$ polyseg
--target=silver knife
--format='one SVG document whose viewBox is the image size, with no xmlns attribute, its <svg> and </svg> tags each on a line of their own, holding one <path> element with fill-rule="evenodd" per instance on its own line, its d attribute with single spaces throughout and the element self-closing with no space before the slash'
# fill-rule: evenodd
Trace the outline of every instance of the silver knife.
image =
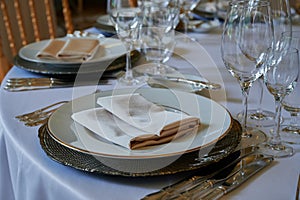
<svg viewBox="0 0 300 200">
<path fill-rule="evenodd" d="M 149 79 L 151 79 L 159 81 L 171 81 L 175 82 L 184 83 L 191 85 L 193 88 L 198 89 L 216 90 L 220 89 L 221 87 L 221 85 L 220 84 L 203 81 L 197 80 L 188 79 L 179 77 L 161 76 L 154 76 Z"/>
<path fill-rule="evenodd" d="M 235 189 L 255 174 L 270 164 L 274 159 L 273 157 L 264 157 L 260 159 L 259 159 L 244 166 L 241 171 L 230 177 L 222 184 L 221 185 L 211 189 L 203 195 L 196 198 L 206 200 L 210 200 L 214 199 L 215 200 L 220 198 L 224 195 L 230 192 Z"/>
<path fill-rule="evenodd" d="M 174 184 L 161 189 L 160 191 L 149 194 L 142 198 L 144 200 L 164 199 L 168 199 L 174 197 L 175 197 L 181 193 L 191 189 L 204 182 L 204 181 L 213 177 L 216 175 L 225 171 L 229 168 L 238 164 L 242 158 L 252 154 L 256 151 L 257 147 L 255 147 L 251 146 L 241 150 L 238 150 L 228 155 L 233 155 L 239 153 L 243 153 L 236 159 L 232 162 L 216 171 L 206 176 L 200 176 L 196 175 L 180 181 Z"/>
</svg>

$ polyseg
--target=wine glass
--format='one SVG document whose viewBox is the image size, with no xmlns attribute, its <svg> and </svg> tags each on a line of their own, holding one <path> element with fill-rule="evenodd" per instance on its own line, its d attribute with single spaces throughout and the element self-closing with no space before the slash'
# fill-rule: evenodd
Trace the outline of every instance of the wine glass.
<svg viewBox="0 0 300 200">
<path fill-rule="evenodd" d="M 274 96 L 276 112 L 275 123 L 274 129 L 270 131 L 271 135 L 266 143 L 261 144 L 259 150 L 260 151 L 267 155 L 271 155 L 275 157 L 283 157 L 292 156 L 294 152 L 292 147 L 290 147 L 282 143 L 280 136 L 280 122 L 282 106 L 281 104 L 284 97 L 292 91 L 295 85 L 299 72 L 299 57 L 298 50 L 294 48 L 285 49 L 283 50 L 279 48 L 274 48 L 270 50 L 270 61 L 268 61 L 266 73 L 264 75 L 264 81 L 270 93 Z"/>
<path fill-rule="evenodd" d="M 146 56 L 147 61 L 152 61 L 151 63 L 138 66 L 135 69 L 135 71 L 142 74 L 150 75 L 159 75 L 163 76 L 167 74 L 173 73 L 175 70 L 167 65 L 162 64 L 169 59 L 172 54 L 173 50 L 175 46 L 175 40 L 174 25 L 176 18 L 174 15 L 174 7 L 170 5 L 175 0 L 164 1 L 164 4 L 155 2 L 150 2 L 147 0 L 142 0 L 143 20 L 143 28 L 141 29 L 139 38 L 140 40 L 140 48 L 141 52 Z"/>
<path fill-rule="evenodd" d="M 297 83 L 293 91 L 283 99 L 282 105 L 284 109 L 285 110 L 290 113 L 290 119 L 288 120 L 289 124 L 285 125 L 282 125 L 281 136 L 283 141 L 295 144 L 300 144 L 300 81 L 300 77 L 298 77 Z M 287 31 L 289 32 L 284 32 L 282 35 L 282 43 L 287 45 L 282 45 L 284 46 L 291 47 L 299 49 L 300 47 L 300 31 L 293 31 L 291 32 Z"/>
<path fill-rule="evenodd" d="M 180 0 L 181 8 L 183 11 L 183 15 L 181 15 L 181 17 L 184 27 L 184 34 L 187 34 L 188 30 L 188 23 L 189 25 L 191 11 L 199 4 L 200 0 Z"/>
<path fill-rule="evenodd" d="M 175 47 L 175 31 L 172 29 L 166 29 L 161 27 L 157 27 L 144 27 L 141 32 L 141 51 L 145 56 L 147 61 L 150 61 L 150 63 L 144 64 L 136 67 L 135 70 L 139 73 L 143 73 L 150 76 L 165 76 L 166 74 L 170 74 L 175 73 L 176 70 L 164 64 L 171 56 Z"/>
<path fill-rule="evenodd" d="M 223 30 L 221 46 L 221 52 L 223 61 L 228 71 L 238 80 L 244 97 L 243 102 L 244 111 L 242 121 L 241 123 L 243 128 L 242 141 L 241 140 L 242 146 L 255 145 L 264 142 L 267 136 L 261 131 L 252 127 L 248 127 L 247 123 L 248 99 L 249 91 L 254 81 L 258 79 L 264 72 L 265 68 L 264 62 L 266 58 L 267 49 L 273 45 L 273 33 L 271 15 L 269 2 L 265 1 L 253 0 L 249 1 L 245 0 L 246 1 L 238 1 L 230 3 Z M 265 38 L 262 41 L 261 38 Z"/>
<path fill-rule="evenodd" d="M 274 43 L 275 47 L 280 45 L 280 40 L 282 32 L 291 31 L 292 26 L 291 17 L 291 13 L 290 9 L 289 0 L 271 0 L 270 3 L 274 32 Z M 252 109 L 248 111 L 248 124 L 254 126 L 265 127 L 270 126 L 274 126 L 275 122 L 275 113 L 264 109 L 262 107 L 262 102 L 264 94 L 264 88 L 263 77 L 261 76 L 258 80 L 259 97 L 258 108 L 256 109 Z"/>
<path fill-rule="evenodd" d="M 135 42 L 138 38 L 138 35 L 141 24 L 141 9 L 137 5 L 132 3 L 128 0 L 108 0 L 108 11 L 111 20 L 114 25 L 118 36 L 125 46 L 127 51 L 126 56 L 126 71 L 125 75 L 119 78 L 119 83 L 127 85 L 137 85 L 145 83 L 145 77 L 134 77 L 133 75 L 131 59 L 131 52 L 133 49 Z"/>
</svg>

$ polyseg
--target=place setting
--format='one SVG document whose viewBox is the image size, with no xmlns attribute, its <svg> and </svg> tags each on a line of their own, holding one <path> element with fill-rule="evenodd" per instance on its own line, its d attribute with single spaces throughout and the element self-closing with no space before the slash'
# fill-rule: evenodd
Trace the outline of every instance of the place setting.
<svg viewBox="0 0 300 200">
<path fill-rule="evenodd" d="M 238 179 L 238 185 L 242 183 L 272 162 L 274 158 L 257 153 L 255 145 L 244 143 L 248 139 L 243 137 L 243 128 L 239 122 L 233 119 L 230 113 L 222 106 L 209 98 L 190 92 L 169 88 L 153 88 L 133 87 L 125 89 L 117 88 L 113 90 L 96 93 L 78 98 L 64 104 L 52 113 L 46 123 L 39 128 L 39 135 L 41 146 L 48 156 L 60 163 L 84 171 L 93 173 L 131 177 L 141 177 L 169 175 L 186 172 L 200 171 L 206 167 L 217 165 L 229 159 L 236 150 L 240 157 L 234 164 L 240 163 L 228 178 L 222 179 L 220 183 L 231 180 L 230 178 Z M 158 63 L 158 74 L 155 63 L 153 71 L 144 72 L 140 73 L 154 78 L 158 75 L 167 80 L 171 78 L 168 73 L 162 73 L 171 69 L 162 70 Z M 174 195 L 201 195 L 196 192 L 196 186 Z M 132 81 L 136 76 L 132 76 L 127 83 L 134 86 L 140 84 Z M 225 189 L 229 191 L 236 187 L 232 187 Z M 202 182 L 197 187 L 203 188 Z M 175 81 L 181 82 L 178 76 Z M 246 153 L 250 148 L 250 154 Z M 205 196 L 209 194 L 200 193 Z M 131 67 L 126 69 L 130 71 Z"/>
<path fill-rule="evenodd" d="M 0 121 L 1 170 L 0 198 L 7 199 L 15 198 L 88 199 L 106 198 L 119 199 L 206 199 L 293 199 L 299 195 L 299 126 L 298 97 L 300 64 L 299 49 L 299 26 L 295 31 L 295 14 L 285 0 L 270 2 L 262 0 L 223 1 L 189 0 L 106 0 L 101 6 L 101 12 L 93 13 L 94 26 L 82 30 L 77 27 L 58 36 L 27 43 L 15 51 L 14 65 L 2 82 Z M 267 120 L 262 114 L 273 114 Z M 79 16 L 71 15 L 74 20 Z M 258 82 L 258 87 L 252 87 Z"/>
</svg>

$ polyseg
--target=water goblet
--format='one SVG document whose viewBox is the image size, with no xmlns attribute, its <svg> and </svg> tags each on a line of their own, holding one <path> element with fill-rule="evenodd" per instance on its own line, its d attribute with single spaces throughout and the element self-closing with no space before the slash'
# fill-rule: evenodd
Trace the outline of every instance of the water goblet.
<svg viewBox="0 0 300 200">
<path fill-rule="evenodd" d="M 281 141 L 280 132 L 280 122 L 282 106 L 282 101 L 286 95 L 290 93 L 293 89 L 297 80 L 299 71 L 299 59 L 298 50 L 294 48 L 290 48 L 288 49 L 271 49 L 270 52 L 270 59 L 269 59 L 266 72 L 264 76 L 264 81 L 270 93 L 274 96 L 276 113 L 274 129 L 270 131 L 271 135 L 268 139 L 268 141 L 260 145 L 259 151 L 267 155 L 271 155 L 275 157 L 283 157 L 292 156 L 294 152 L 292 147 L 287 146 Z"/>
<path fill-rule="evenodd" d="M 172 54 L 175 45 L 174 20 L 174 11 L 172 6 L 168 4 L 166 5 L 160 6 L 160 4 L 155 4 L 155 2 L 150 3 L 146 0 L 142 0 L 143 20 L 143 27 L 139 33 L 140 47 L 141 52 L 145 55 L 147 61 L 152 61 L 151 63 L 138 66 L 135 69 L 135 71 L 141 74 L 150 75 L 159 75 L 163 76 L 167 74 L 172 73 L 176 70 L 162 63 L 166 62 Z M 171 0 L 163 2 L 171 3 Z"/>
<path fill-rule="evenodd" d="M 144 64 L 136 67 L 136 72 L 143 73 L 150 76 L 163 76 L 167 74 L 172 74 L 175 70 L 167 65 L 163 64 L 172 56 L 175 45 L 175 31 L 172 29 L 166 29 L 161 27 L 157 27 L 144 27 L 141 31 L 141 51 L 145 56 L 147 61 L 150 61 L 150 63 Z"/>
<path fill-rule="evenodd" d="M 140 23 L 141 17 L 141 9 L 136 5 L 131 3 L 131 1 L 125 0 L 108 0 L 108 11 L 111 20 L 115 26 L 116 31 L 118 36 L 125 46 L 127 51 L 126 56 L 126 71 L 125 75 L 119 78 L 119 83 L 126 85 L 137 85 L 145 83 L 145 77 L 134 77 L 133 75 L 131 59 L 131 52 L 133 49 L 135 41 L 138 39 L 138 33 L 140 28 L 141 22 Z"/>
<path fill-rule="evenodd" d="M 242 146 L 256 145 L 265 141 L 266 135 L 261 131 L 247 125 L 248 97 L 250 89 L 254 81 L 258 79 L 264 72 L 265 68 L 264 62 L 266 57 L 267 50 L 273 45 L 273 33 L 269 1 L 264 1 L 252 0 L 250 1 L 238 1 L 230 3 L 223 30 L 221 46 L 221 51 L 222 59 L 228 71 L 238 80 L 244 97 L 243 102 L 244 111 L 242 121 L 241 123 L 243 128 L 242 139 Z M 260 39 L 264 37 L 264 41 Z"/>
</svg>

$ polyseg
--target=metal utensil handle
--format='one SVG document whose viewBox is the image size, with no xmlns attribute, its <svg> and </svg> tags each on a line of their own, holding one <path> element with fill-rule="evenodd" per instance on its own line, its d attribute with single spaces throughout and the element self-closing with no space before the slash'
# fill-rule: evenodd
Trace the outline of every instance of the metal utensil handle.
<svg viewBox="0 0 300 200">
<path fill-rule="evenodd" d="M 219 199 L 224 195 L 226 194 L 225 190 L 223 190 L 221 186 L 215 189 L 212 189 L 210 193 L 209 194 L 200 199 L 203 200 L 215 200 Z"/>
</svg>

